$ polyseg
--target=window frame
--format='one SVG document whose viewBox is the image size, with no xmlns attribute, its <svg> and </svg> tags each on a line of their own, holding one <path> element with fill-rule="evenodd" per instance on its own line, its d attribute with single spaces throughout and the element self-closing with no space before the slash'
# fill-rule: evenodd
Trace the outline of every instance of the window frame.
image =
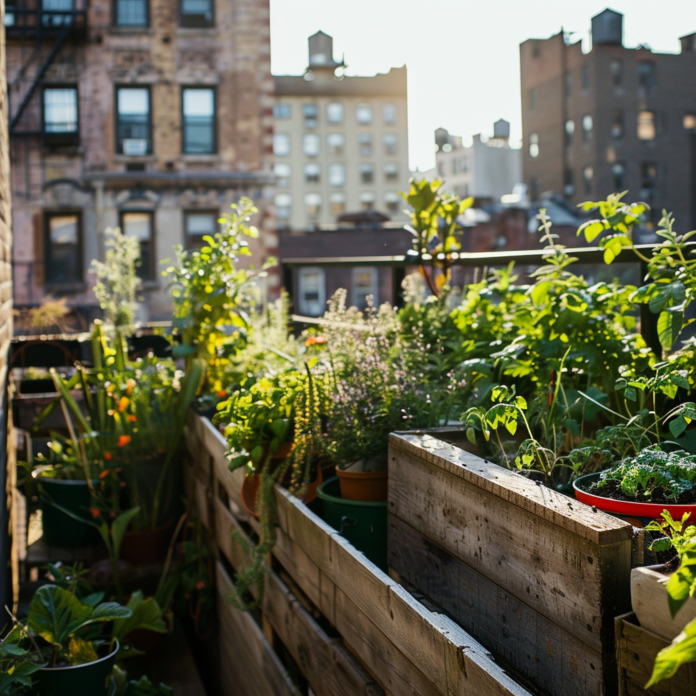
<svg viewBox="0 0 696 696">
<path fill-rule="evenodd" d="M 369 294 L 373 295 L 373 302 L 374 306 L 379 306 L 379 278 L 378 269 L 373 266 L 352 267 L 351 274 L 351 305 L 361 310 L 365 309 L 367 305 L 366 301 L 363 306 L 358 304 L 357 297 L 356 276 L 360 273 L 368 273 L 371 277 L 371 292 L 365 295 L 365 300 Z"/>
<path fill-rule="evenodd" d="M 308 316 L 321 316 L 322 312 L 326 305 L 326 276 L 324 268 L 311 266 L 297 268 L 297 286 L 298 308 L 301 314 Z M 316 313 L 309 311 L 306 299 L 305 300 L 303 289 L 303 277 L 310 274 L 316 274 L 319 278 L 317 293 L 318 297 L 316 301 L 319 306 L 319 311 Z"/>
<path fill-rule="evenodd" d="M 218 154 L 218 138 L 217 115 L 217 94 L 216 85 L 204 86 L 198 85 L 194 86 L 186 85 L 181 85 L 180 94 L 181 135 L 181 151 L 183 155 L 194 156 L 206 156 Z M 212 151 L 203 153 L 186 152 L 186 117 L 184 111 L 184 94 L 187 90 L 198 91 L 211 91 L 213 96 L 212 135 Z"/>
<path fill-rule="evenodd" d="M 194 215 L 211 215 L 214 219 L 214 229 L 210 236 L 217 232 L 220 226 L 218 222 L 221 216 L 219 210 L 213 209 L 195 209 L 187 208 L 182 210 L 183 216 L 183 230 L 184 246 L 186 250 L 195 249 L 199 249 L 201 245 L 195 244 L 191 244 L 193 240 L 202 240 L 203 235 L 193 235 L 189 233 L 187 224 L 188 218 Z M 135 211 L 123 211 L 127 213 Z"/>
<path fill-rule="evenodd" d="M 336 156 L 345 155 L 346 151 L 346 138 L 345 133 L 334 132 L 336 133 L 327 133 L 326 140 L 327 154 Z M 332 138 L 342 138 L 342 144 L 340 150 L 334 151 L 330 142 Z"/>
<path fill-rule="evenodd" d="M 118 23 L 118 4 L 121 0 L 112 0 L 112 26 L 122 29 L 140 30 L 149 29 L 151 25 L 151 15 L 150 0 L 141 0 L 145 5 L 145 24 L 122 24 Z"/>
<path fill-rule="evenodd" d="M 373 162 L 361 162 L 358 168 L 360 180 L 360 185 L 367 184 L 375 184 L 375 166 Z"/>
<path fill-rule="evenodd" d="M 153 126 L 152 103 L 152 94 L 151 85 L 133 84 L 114 84 L 114 91 L 115 140 L 115 150 L 116 154 L 128 157 L 146 157 L 152 155 L 154 150 L 153 144 Z M 119 113 L 118 94 L 121 89 L 142 89 L 147 91 L 148 97 L 148 119 L 147 123 L 148 131 L 148 146 L 146 152 L 142 155 L 127 155 L 119 145 Z"/>
<path fill-rule="evenodd" d="M 392 132 L 382 133 L 382 142 L 383 156 L 390 157 L 398 157 L 399 151 L 399 138 L 397 133 Z"/>
<path fill-rule="evenodd" d="M 372 126 L 374 123 L 374 108 L 372 104 L 366 103 L 362 103 L 357 105 L 355 112 L 356 123 L 359 127 L 364 126 Z M 361 121 L 358 115 L 362 109 L 369 109 L 370 113 L 370 117 L 369 121 Z"/>
<path fill-rule="evenodd" d="M 179 10 L 178 17 L 178 28 L 184 28 L 199 29 L 214 28 L 216 24 L 215 0 L 209 0 L 212 17 L 210 23 L 200 24 L 192 24 L 186 25 L 181 21 L 185 15 L 182 11 L 182 7 L 184 3 L 184 0 L 179 0 L 178 5 Z M 190 15 L 194 17 L 199 15 Z"/>
<path fill-rule="evenodd" d="M 274 132 L 273 135 L 273 157 L 281 157 L 283 158 L 291 156 L 292 148 L 292 139 L 290 133 L 280 132 Z M 275 146 L 276 142 L 276 138 L 280 138 L 278 137 L 283 137 L 287 139 L 287 152 L 283 154 L 277 154 Z"/>
<path fill-rule="evenodd" d="M 42 137 L 49 142 L 56 142 L 58 141 L 78 144 L 80 140 L 81 122 L 79 103 L 79 85 L 72 83 L 56 83 L 54 84 L 43 84 L 41 92 L 41 127 Z M 65 90 L 70 89 L 75 92 L 76 120 L 76 131 L 54 132 L 46 132 L 45 92 L 48 90 Z"/>
<path fill-rule="evenodd" d="M 302 152 L 305 157 L 312 158 L 317 158 L 321 157 L 321 137 L 318 133 L 312 132 L 304 133 L 302 137 Z M 317 143 L 317 147 L 316 152 L 312 154 L 308 152 L 306 146 L 307 139 L 311 139 Z"/>
<path fill-rule="evenodd" d="M 43 285 L 47 288 L 76 286 L 80 287 L 84 286 L 85 279 L 84 258 L 85 260 L 84 247 L 83 212 L 81 209 L 70 208 L 65 210 L 43 210 L 43 225 L 44 229 L 43 242 Z M 48 280 L 48 269 L 53 267 L 50 251 L 52 244 L 50 234 L 50 220 L 54 218 L 75 216 L 77 220 L 77 237 L 76 264 L 79 274 L 73 281 Z"/>
<path fill-rule="evenodd" d="M 141 263 L 136 270 L 138 276 L 143 284 L 153 284 L 157 282 L 157 277 L 156 270 L 157 266 L 156 253 L 156 241 L 155 212 L 153 209 L 139 208 L 126 208 L 118 210 L 119 220 L 119 227 L 124 235 L 126 234 L 125 225 L 125 216 L 132 214 L 145 214 L 149 216 L 150 220 L 150 261 L 149 276 L 140 275 L 140 271 L 146 266 L 142 263 L 142 242 L 139 241 L 141 252 L 140 257 Z"/>
<path fill-rule="evenodd" d="M 345 120 L 345 106 L 343 102 L 333 101 L 333 102 L 327 102 L 325 111 L 326 115 L 326 121 L 329 126 L 333 126 L 340 125 L 344 124 Z M 330 117 L 331 107 L 335 106 L 340 107 L 341 112 L 341 116 L 340 120 L 332 120 Z"/>
<path fill-rule="evenodd" d="M 321 183 L 322 174 L 322 170 L 321 163 L 317 161 L 310 161 L 304 163 L 303 168 L 303 179 L 305 184 L 311 183 L 315 183 L 317 184 Z M 308 174 L 308 168 L 315 170 L 316 174 Z"/>
<path fill-rule="evenodd" d="M 636 115 L 636 137 L 641 142 L 654 142 L 657 138 L 658 133 L 657 116 L 657 112 L 653 109 L 640 109 Z M 641 137 L 641 114 L 652 114 L 652 137 L 646 138 Z"/>
</svg>

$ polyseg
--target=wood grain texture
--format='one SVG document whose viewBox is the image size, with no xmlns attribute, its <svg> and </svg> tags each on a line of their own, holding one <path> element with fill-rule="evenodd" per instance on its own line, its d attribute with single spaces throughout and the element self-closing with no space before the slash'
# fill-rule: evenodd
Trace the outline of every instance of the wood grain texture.
<svg viewBox="0 0 696 696">
<path fill-rule="evenodd" d="M 592 539 L 590 534 L 577 534 L 566 528 L 581 529 L 581 524 L 558 526 L 555 521 L 562 518 L 553 514 L 539 516 L 532 511 L 543 507 L 539 502 L 527 507 L 511 504 L 509 497 L 498 495 L 486 479 L 454 476 L 448 469 L 434 465 L 420 456 L 392 447 L 390 457 L 389 512 L 410 525 L 439 546 L 568 632 L 600 651 L 604 650 L 611 619 L 626 609 L 620 605 L 612 606 L 606 601 L 620 599 L 613 591 L 607 598 L 603 595 L 610 556 L 600 554 L 601 548 L 617 535 Z M 615 531 L 626 531 L 630 536 L 611 544 L 612 550 L 622 545 L 628 550 L 626 554 L 618 554 L 611 568 L 614 583 L 629 587 L 632 526 L 621 524 Z M 537 497 L 548 495 L 555 500 L 553 491 L 532 484 Z M 578 504 L 562 496 L 565 508 Z"/>
<path fill-rule="evenodd" d="M 660 682 L 646 691 L 643 688 L 651 676 L 655 658 L 658 652 L 669 644 L 666 641 L 639 626 L 634 614 L 626 614 L 616 618 L 616 646 L 619 669 L 619 696 L 632 696 L 639 693 L 643 696 L 694 696 L 696 692 L 696 662 L 683 665 L 671 679 Z"/>
<path fill-rule="evenodd" d="M 434 467 L 445 471 L 499 498 L 526 510 L 560 528 L 587 539 L 596 544 L 612 543 L 632 538 L 632 525 L 602 512 L 593 512 L 591 507 L 575 502 L 569 507 L 567 497 L 551 489 L 536 485 L 533 481 L 478 457 L 456 446 L 425 433 L 391 433 L 390 438 L 390 447 L 421 459 Z"/>
<path fill-rule="evenodd" d="M 557 696 L 583 696 L 601 693 L 603 674 L 601 654 L 522 602 L 474 569 L 438 546 L 401 520 L 390 514 L 389 523 L 389 565 L 397 569 L 403 579 L 415 587 L 455 619 L 460 626 L 536 686 L 545 692 Z"/>
<path fill-rule="evenodd" d="M 234 609 L 225 599 L 231 588 L 231 581 L 222 565 L 217 563 L 218 615 L 220 627 L 220 640 L 222 683 L 223 693 L 236 696 L 299 696 L 299 692 L 290 680 L 281 662 L 274 652 L 260 629 L 249 614 Z"/>
<path fill-rule="evenodd" d="M 268 572 L 263 603 L 263 614 L 297 663 L 317 696 L 377 696 L 384 693 L 346 648 L 337 639 L 330 639 L 288 589 L 276 574 Z"/>
</svg>

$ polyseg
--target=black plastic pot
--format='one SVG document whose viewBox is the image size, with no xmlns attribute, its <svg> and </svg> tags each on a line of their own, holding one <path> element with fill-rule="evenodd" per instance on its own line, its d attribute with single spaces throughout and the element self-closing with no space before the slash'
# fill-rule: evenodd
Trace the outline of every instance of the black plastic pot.
<svg viewBox="0 0 696 696">
<path fill-rule="evenodd" d="M 63 508 L 80 518 L 90 520 L 89 508 L 91 501 L 87 482 L 83 480 L 61 480 L 38 476 L 44 541 L 49 545 L 64 548 L 78 548 L 99 543 L 100 537 L 95 528 L 70 516 L 59 508 Z M 98 481 L 92 481 L 93 485 L 98 485 Z"/>
<path fill-rule="evenodd" d="M 94 662 L 77 666 L 53 667 L 45 667 L 31 676 L 35 683 L 33 692 L 38 696 L 105 696 L 110 685 L 110 680 L 119 646 L 116 640 L 114 648 L 109 654 Z"/>
</svg>

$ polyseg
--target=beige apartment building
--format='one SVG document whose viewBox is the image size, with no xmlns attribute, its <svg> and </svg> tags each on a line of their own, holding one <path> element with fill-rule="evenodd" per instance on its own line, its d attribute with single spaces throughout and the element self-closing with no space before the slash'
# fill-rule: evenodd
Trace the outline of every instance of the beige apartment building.
<svg viewBox="0 0 696 696">
<path fill-rule="evenodd" d="M 275 76 L 276 101 L 274 111 L 274 169 L 276 177 L 275 209 L 278 227 L 293 230 L 313 229 L 335 224 L 340 215 L 376 210 L 396 222 L 405 222 L 405 202 L 398 194 L 407 188 L 409 177 L 408 158 L 407 67 L 393 68 L 388 73 L 368 77 L 343 75 L 344 63 L 333 60 L 333 38 L 320 31 L 309 39 L 309 64 L 304 76 Z"/>
</svg>

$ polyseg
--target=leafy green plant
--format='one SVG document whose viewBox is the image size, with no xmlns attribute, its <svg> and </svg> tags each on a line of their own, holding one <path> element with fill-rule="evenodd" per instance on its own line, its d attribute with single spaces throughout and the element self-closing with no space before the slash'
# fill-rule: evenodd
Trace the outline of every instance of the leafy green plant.
<svg viewBox="0 0 696 696">
<path fill-rule="evenodd" d="M 136 270 L 140 263 L 140 246 L 137 238 L 127 236 L 118 228 L 108 228 L 106 232 L 106 253 L 104 262 L 93 260 L 92 267 L 97 279 L 94 289 L 95 295 L 104 314 L 104 318 L 108 326 L 115 328 L 116 332 L 126 336 L 132 331 L 137 303 L 137 293 L 140 283 Z"/>
<path fill-rule="evenodd" d="M 31 676 L 42 667 L 43 663 L 34 662 L 31 658 L 31 651 L 21 644 L 30 642 L 28 631 L 22 624 L 15 624 L 0 642 L 0 696 L 18 696 L 22 694 L 28 694 L 33 682 Z"/>
<path fill-rule="evenodd" d="M 643 449 L 640 453 L 601 473 L 598 481 L 591 487 L 598 495 L 619 494 L 626 499 L 642 502 L 663 502 L 676 503 L 696 501 L 696 456 L 683 451 L 665 452 L 656 445 Z"/>
</svg>

